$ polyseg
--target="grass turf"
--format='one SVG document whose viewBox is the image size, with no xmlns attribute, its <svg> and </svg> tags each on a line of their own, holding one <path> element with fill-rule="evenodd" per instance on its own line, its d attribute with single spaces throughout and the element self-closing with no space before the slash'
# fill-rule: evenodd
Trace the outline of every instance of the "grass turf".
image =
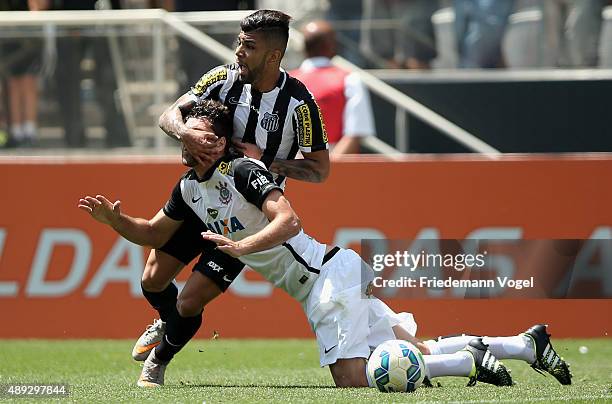
<svg viewBox="0 0 612 404">
<path fill-rule="evenodd" d="M 344 403 L 369 402 L 527 402 L 531 401 L 554 402 L 612 402 L 612 339 L 592 339 L 588 340 L 553 340 L 556 349 L 571 365 L 574 384 L 570 386 L 560 386 L 554 378 L 541 376 L 524 363 L 516 361 L 504 361 L 511 369 L 516 385 L 510 388 L 498 388 L 480 383 L 474 388 L 465 388 L 466 378 L 435 378 L 443 387 L 417 389 L 414 393 L 383 394 L 373 389 L 335 389 L 328 368 L 319 369 L 317 348 L 314 340 L 194 340 L 175 358 L 166 373 L 166 386 L 159 389 L 142 389 L 135 386 L 141 366 L 130 358 L 133 341 L 85 340 L 48 341 L 44 340 L 0 340 L 0 384 L 27 383 L 68 383 L 71 396 L 53 399 L 62 402 L 207 402 L 257 402 L 261 403 L 280 402 Z M 16 397 L 18 403 L 51 401 L 51 398 L 26 400 Z M 588 346 L 588 354 L 579 353 L 579 346 Z M 0 401 L 12 398 L 5 395 L 0 397 Z"/>
</svg>

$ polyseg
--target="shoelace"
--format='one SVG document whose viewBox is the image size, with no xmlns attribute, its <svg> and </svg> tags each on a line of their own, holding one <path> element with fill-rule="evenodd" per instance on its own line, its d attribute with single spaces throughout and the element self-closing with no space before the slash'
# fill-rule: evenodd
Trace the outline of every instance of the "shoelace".
<svg viewBox="0 0 612 404">
<path fill-rule="evenodd" d="M 150 343 L 151 338 L 153 338 L 158 330 L 162 323 L 161 319 L 154 319 L 153 324 L 148 325 L 145 331 L 143 338 L 144 339 L 143 343 L 146 344 Z"/>
</svg>

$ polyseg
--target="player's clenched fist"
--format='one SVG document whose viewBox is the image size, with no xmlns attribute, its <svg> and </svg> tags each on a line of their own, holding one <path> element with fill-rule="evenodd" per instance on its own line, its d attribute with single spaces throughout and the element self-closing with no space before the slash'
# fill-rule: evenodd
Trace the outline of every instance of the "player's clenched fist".
<svg viewBox="0 0 612 404">
<path fill-rule="evenodd" d="M 87 196 L 83 198 L 79 199 L 78 208 L 87 212 L 96 220 L 102 223 L 110 225 L 114 222 L 118 220 L 121 214 L 120 206 L 121 202 L 119 201 L 112 203 L 105 197 L 101 195 L 96 195 L 95 197 Z"/>
</svg>

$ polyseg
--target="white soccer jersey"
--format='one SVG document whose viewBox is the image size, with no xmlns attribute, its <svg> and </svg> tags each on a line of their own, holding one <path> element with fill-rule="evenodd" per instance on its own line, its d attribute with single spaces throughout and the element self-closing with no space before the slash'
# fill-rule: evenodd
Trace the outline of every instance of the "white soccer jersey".
<svg viewBox="0 0 612 404">
<path fill-rule="evenodd" d="M 220 162 L 207 173 L 201 181 L 193 170 L 188 171 L 174 188 L 171 198 L 164 207 L 164 213 L 172 219 L 183 220 L 188 217 L 189 210 L 193 211 L 205 224 L 210 231 L 223 235 L 233 240 L 238 241 L 263 229 L 269 222 L 261 208 L 263 202 L 271 190 L 282 190 L 274 181 L 270 172 L 258 161 L 246 158 L 228 159 Z M 325 246 L 302 232 L 275 248 L 239 257 L 240 261 L 257 271 L 277 287 L 282 289 L 301 302 L 307 297 L 320 271 L 325 253 Z"/>
<path fill-rule="evenodd" d="M 245 142 L 253 143 L 263 150 L 262 161 L 268 168 L 275 158 L 292 160 L 298 151 L 313 152 L 328 149 L 328 141 L 320 110 L 311 94 L 302 83 L 282 70 L 275 88 L 268 92 L 262 93 L 252 88 L 251 84 L 245 84 L 239 80 L 239 72 L 236 64 L 217 66 L 205 74 L 190 91 L 195 102 L 206 99 L 218 100 L 228 107 L 233 118 L 233 136 Z M 275 177 L 277 184 L 283 184 L 284 177 Z"/>
</svg>

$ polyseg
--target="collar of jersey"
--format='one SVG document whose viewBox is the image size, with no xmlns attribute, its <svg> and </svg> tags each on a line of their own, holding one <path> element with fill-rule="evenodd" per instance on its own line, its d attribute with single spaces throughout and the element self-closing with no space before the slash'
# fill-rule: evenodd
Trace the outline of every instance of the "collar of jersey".
<svg viewBox="0 0 612 404">
<path fill-rule="evenodd" d="M 276 87 L 266 93 L 262 93 L 251 86 L 251 92 L 253 93 L 255 92 L 263 94 L 269 93 L 273 91 L 277 88 L 281 89 L 282 90 L 285 84 L 287 76 L 287 74 L 285 70 L 281 68 L 280 70 L 280 74 L 275 86 Z"/>
<path fill-rule="evenodd" d="M 220 159 L 210 168 L 206 172 L 202 178 L 198 178 L 196 171 L 192 169 L 189 174 L 189 179 L 195 180 L 201 183 L 209 180 L 222 162 L 229 162 L 238 157 L 230 153 L 226 155 Z"/>
</svg>

